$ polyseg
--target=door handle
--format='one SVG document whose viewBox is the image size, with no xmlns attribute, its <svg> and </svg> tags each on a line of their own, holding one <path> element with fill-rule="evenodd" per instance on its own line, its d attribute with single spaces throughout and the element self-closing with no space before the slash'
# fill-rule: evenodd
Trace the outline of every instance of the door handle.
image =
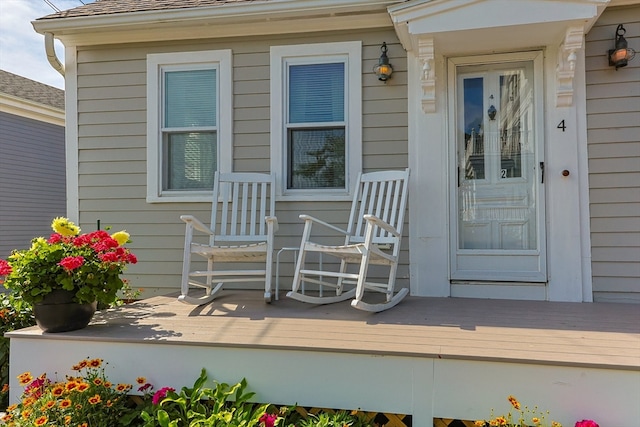
<svg viewBox="0 0 640 427">
<path fill-rule="evenodd" d="M 541 183 L 544 183 L 544 162 L 540 162 L 539 165 L 540 167 Z"/>
</svg>

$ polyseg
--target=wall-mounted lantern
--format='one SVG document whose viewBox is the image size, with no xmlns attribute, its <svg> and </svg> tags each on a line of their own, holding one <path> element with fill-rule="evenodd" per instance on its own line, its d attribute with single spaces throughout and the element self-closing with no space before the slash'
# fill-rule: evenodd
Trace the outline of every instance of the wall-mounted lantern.
<svg viewBox="0 0 640 427">
<path fill-rule="evenodd" d="M 626 30 L 623 26 L 623 24 L 619 24 L 616 29 L 615 48 L 608 51 L 609 65 L 611 66 L 615 66 L 616 69 L 627 66 L 629 60 L 633 59 L 635 55 L 635 51 L 628 47 L 628 43 L 624 36 Z"/>
<path fill-rule="evenodd" d="M 386 42 L 383 42 L 381 49 L 382 53 L 379 59 L 379 63 L 375 66 L 373 70 L 376 75 L 380 81 L 386 82 L 391 76 L 393 72 L 393 69 L 391 65 L 387 56 L 387 47 Z"/>
</svg>

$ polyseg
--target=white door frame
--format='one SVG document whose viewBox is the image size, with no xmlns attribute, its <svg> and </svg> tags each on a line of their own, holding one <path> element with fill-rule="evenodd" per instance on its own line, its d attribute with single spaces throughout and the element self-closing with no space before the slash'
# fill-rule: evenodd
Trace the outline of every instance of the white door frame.
<svg viewBox="0 0 640 427">
<path fill-rule="evenodd" d="M 559 46 L 545 46 L 543 53 L 543 73 L 542 80 L 544 95 L 542 106 L 545 127 L 543 133 L 544 137 L 548 283 L 536 292 L 535 298 L 553 301 L 592 301 L 592 297 L 588 197 L 588 170 L 586 136 L 586 91 L 584 71 L 584 51 L 578 51 L 573 82 L 573 103 L 559 106 L 556 102 L 560 87 L 557 75 L 558 59 L 562 52 Z M 424 62 L 416 51 L 410 49 L 408 53 L 409 165 L 412 169 L 409 209 L 409 246 L 411 291 L 412 295 L 446 297 L 453 296 L 450 278 L 449 206 L 451 194 L 450 185 L 449 115 L 447 69 L 448 57 L 435 54 L 430 67 L 435 76 L 435 106 L 433 112 L 425 112 L 422 107 Z M 498 295 L 502 298 L 515 299 L 530 298 L 529 291 L 522 293 L 522 287 L 496 285 L 494 291 L 477 290 L 477 295 L 469 291 L 466 296 L 484 298 Z M 557 129 L 557 125 L 564 120 L 566 130 Z M 568 177 L 561 175 L 565 169 L 571 171 Z"/>
<path fill-rule="evenodd" d="M 450 277 L 452 281 L 451 296 L 482 296 L 499 298 L 505 295 L 529 299 L 546 299 L 544 285 L 547 281 L 546 258 L 545 184 L 539 182 L 542 175 L 539 164 L 544 161 L 543 57 L 542 51 L 526 51 L 516 53 L 454 57 L 448 59 L 448 71 L 449 177 L 450 211 L 449 222 L 450 244 Z M 537 250 L 509 251 L 510 258 L 506 262 L 503 271 L 492 274 L 487 271 L 478 271 L 474 277 L 473 271 L 461 271 L 458 266 L 458 258 L 461 254 L 457 247 L 458 235 L 458 189 L 457 152 L 458 90 L 457 86 L 458 76 L 458 67 L 472 65 L 499 65 L 516 62 L 529 62 L 533 64 L 533 78 L 535 150 L 534 171 L 529 171 L 536 182 L 537 203 L 536 222 L 536 237 L 538 244 Z M 525 259 L 532 261 L 524 263 L 532 271 L 525 272 L 511 271 L 510 267 Z M 481 264 L 489 264 L 496 255 L 495 251 L 476 251 L 484 260 Z M 518 289 L 508 289 L 509 285 L 518 286 Z"/>
</svg>

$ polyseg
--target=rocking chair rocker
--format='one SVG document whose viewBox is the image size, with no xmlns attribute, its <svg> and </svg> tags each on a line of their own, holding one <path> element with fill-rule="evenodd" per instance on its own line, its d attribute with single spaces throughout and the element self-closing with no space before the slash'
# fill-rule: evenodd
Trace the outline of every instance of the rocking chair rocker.
<svg viewBox="0 0 640 427">
<path fill-rule="evenodd" d="M 271 286 L 274 232 L 279 228 L 275 212 L 275 189 L 273 176 L 259 173 L 215 173 L 210 229 L 192 215 L 181 215 L 181 219 L 186 225 L 181 291 L 178 301 L 196 305 L 203 305 L 213 300 L 222 289 L 224 283 L 235 282 L 265 282 L 264 300 L 269 304 L 273 298 Z M 264 269 L 253 270 L 239 269 L 233 264 L 236 269 L 220 270 L 217 263 L 248 263 L 265 263 Z M 199 255 L 207 260 L 207 270 L 191 270 L 192 255 Z M 209 236 L 208 244 L 194 242 L 194 229 Z M 201 297 L 188 296 L 190 286 L 205 288 L 205 295 Z M 214 287 L 213 283 L 214 279 L 218 282 Z M 205 277 L 205 281 L 196 279 Z"/>
<path fill-rule="evenodd" d="M 384 171 L 361 174 L 358 179 L 357 188 L 351 208 L 348 227 L 344 230 L 305 214 L 299 216 L 306 222 L 295 270 L 292 289 L 286 296 L 303 302 L 315 304 L 329 304 L 355 297 L 351 302 L 352 307 L 366 311 L 377 312 L 391 308 L 400 302 L 409 292 L 405 287 L 395 294 L 395 283 L 407 197 L 409 172 L 408 168 L 402 171 Z M 313 252 L 340 259 L 339 271 L 313 270 L 305 267 L 306 255 Z M 333 246 L 323 245 L 310 241 L 312 227 L 315 223 L 344 236 L 344 244 Z M 336 294 L 325 296 L 314 296 L 299 292 L 304 282 L 334 288 Z M 386 283 L 374 282 L 367 280 L 369 265 L 381 265 L 389 267 L 389 275 Z M 383 293 L 387 296 L 385 302 L 369 303 L 363 301 L 365 290 Z M 359 264 L 359 268 L 348 271 L 349 264 Z M 353 289 L 345 290 L 344 285 L 355 285 Z"/>
</svg>

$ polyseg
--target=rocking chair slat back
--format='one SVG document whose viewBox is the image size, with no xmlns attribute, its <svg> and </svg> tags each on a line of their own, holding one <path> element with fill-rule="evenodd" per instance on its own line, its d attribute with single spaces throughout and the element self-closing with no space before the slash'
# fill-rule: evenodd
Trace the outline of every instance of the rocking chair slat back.
<svg viewBox="0 0 640 427">
<path fill-rule="evenodd" d="M 359 179 L 360 187 L 354 199 L 350 214 L 349 225 L 347 230 L 350 234 L 346 239 L 345 244 L 363 242 L 367 223 L 364 217 L 365 213 L 375 215 L 390 225 L 401 233 L 403 227 L 407 192 L 404 187 L 407 183 L 406 171 L 382 171 L 361 175 Z M 398 239 L 382 228 L 375 229 L 374 244 L 395 243 Z"/>
<path fill-rule="evenodd" d="M 216 235 L 212 236 L 210 244 L 214 245 L 216 241 L 262 241 L 266 239 L 267 231 L 264 219 L 267 216 L 275 216 L 275 188 L 271 185 L 271 181 L 260 174 L 242 173 L 225 174 L 216 172 L 214 194 L 218 194 L 219 199 L 213 201 L 211 221 L 211 227 L 216 231 Z"/>
</svg>

